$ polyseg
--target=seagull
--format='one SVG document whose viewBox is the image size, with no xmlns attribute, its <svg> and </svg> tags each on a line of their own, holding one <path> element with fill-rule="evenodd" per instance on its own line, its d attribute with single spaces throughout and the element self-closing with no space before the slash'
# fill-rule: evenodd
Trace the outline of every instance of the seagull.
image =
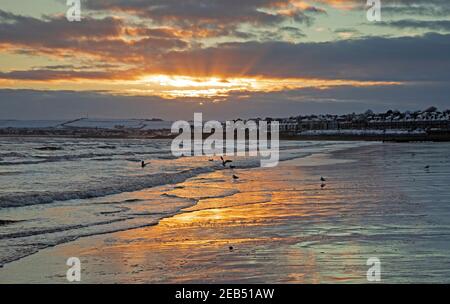
<svg viewBox="0 0 450 304">
<path fill-rule="evenodd" d="M 327 180 L 323 177 L 322 177 L 319 179 L 323 182 L 325 182 Z"/>
<path fill-rule="evenodd" d="M 232 161 L 230 160 L 224 160 L 223 156 L 219 157 L 221 158 L 223 167 L 226 167 L 227 162 L 228 163 L 232 163 Z"/>
<path fill-rule="evenodd" d="M 151 163 L 146 163 L 143 161 L 141 161 L 141 167 L 144 168 L 148 165 Z"/>
<path fill-rule="evenodd" d="M 423 168 L 428 169 L 431 167 L 428 165 Z"/>
<path fill-rule="evenodd" d="M 236 180 L 239 179 L 239 177 L 235 175 L 231 176 L 234 177 L 232 178 Z"/>
</svg>

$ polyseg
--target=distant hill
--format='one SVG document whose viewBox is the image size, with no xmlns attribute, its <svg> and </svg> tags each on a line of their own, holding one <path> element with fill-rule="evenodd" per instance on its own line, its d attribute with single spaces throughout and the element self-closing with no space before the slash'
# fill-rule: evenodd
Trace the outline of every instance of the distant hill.
<svg viewBox="0 0 450 304">
<path fill-rule="evenodd" d="M 85 118 L 78 119 L 69 121 L 59 120 L 0 120 L 0 129 L 5 129 L 9 128 L 18 129 L 66 129 L 76 128 L 97 129 L 118 130 L 122 129 L 143 130 L 152 130 L 171 129 L 172 122 L 159 119 L 107 119 Z"/>
</svg>

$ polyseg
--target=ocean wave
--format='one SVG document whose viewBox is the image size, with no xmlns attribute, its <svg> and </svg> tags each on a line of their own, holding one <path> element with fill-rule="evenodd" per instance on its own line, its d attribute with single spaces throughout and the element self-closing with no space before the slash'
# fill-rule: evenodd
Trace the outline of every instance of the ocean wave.
<svg viewBox="0 0 450 304">
<path fill-rule="evenodd" d="M 101 160 L 115 160 L 111 157 L 117 157 L 131 155 L 129 156 L 138 155 L 156 155 L 157 158 L 166 159 L 174 159 L 171 155 L 167 156 L 163 154 L 166 152 L 125 152 L 123 153 L 86 153 L 82 154 L 62 155 L 47 156 L 39 155 L 32 156 L 31 159 L 12 161 L 0 161 L 0 166 L 27 165 L 47 163 L 65 161 L 75 161 L 79 160 L 86 159 L 98 160 L 98 158 L 109 158 Z M 27 157 L 21 154 L 14 155 L 11 152 L 10 156 L 4 156 L 7 157 Z M 156 154 L 162 154 L 159 156 Z M 135 160 L 140 162 L 140 160 Z"/>
<path fill-rule="evenodd" d="M 185 170 L 174 173 L 166 173 L 154 174 L 143 176 L 118 176 L 110 179 L 106 179 L 100 183 L 91 183 L 86 185 L 83 189 L 77 190 L 73 190 L 46 192 L 29 192 L 20 194 L 14 193 L 9 193 L 4 195 L 0 195 L 0 209 L 5 208 L 28 206 L 34 205 L 47 204 L 57 201 L 64 201 L 99 197 L 126 192 L 138 191 L 144 189 L 169 184 L 175 184 L 180 183 L 192 177 L 205 173 L 214 172 L 212 171 L 227 169 L 218 164 L 212 164 L 212 165 Z M 260 166 L 260 160 L 256 158 L 239 161 L 235 161 L 235 165 L 240 169 L 251 168 Z M 303 157 L 310 155 L 312 153 L 294 153 L 282 156 L 279 161 Z"/>
<path fill-rule="evenodd" d="M 21 194 L 8 194 L 0 196 L 0 209 L 5 208 L 18 207 L 51 203 L 55 201 L 63 201 L 79 199 L 85 199 L 104 196 L 126 192 L 130 192 L 167 184 L 177 184 L 197 175 L 211 172 L 221 168 L 217 167 L 206 167 L 196 168 L 175 173 L 168 173 L 154 174 L 146 176 L 132 176 L 115 178 L 115 180 L 105 181 L 100 185 L 90 185 L 84 189 L 78 190 L 51 192 L 37 192 Z"/>
<path fill-rule="evenodd" d="M 112 161 L 115 159 L 113 158 L 93 158 L 92 161 L 99 161 L 101 162 Z"/>
<path fill-rule="evenodd" d="M 0 226 L 4 226 L 19 222 L 20 221 L 5 220 L 1 220 L 0 218 Z"/>
<path fill-rule="evenodd" d="M 118 148 L 115 146 L 111 146 L 105 145 L 103 146 L 99 146 L 96 148 L 101 149 L 108 149 L 113 150 Z"/>
<path fill-rule="evenodd" d="M 36 150 L 43 151 L 60 151 L 64 149 L 62 147 L 46 146 L 44 147 L 33 148 Z"/>
<path fill-rule="evenodd" d="M 177 198 L 185 200 L 190 200 L 196 202 L 203 200 L 210 199 L 223 198 L 227 197 L 240 193 L 237 189 L 232 189 L 228 190 L 224 190 L 223 193 L 214 195 L 203 196 L 199 196 L 194 198 L 188 197 L 184 197 L 186 196 L 170 193 L 164 193 L 160 196 L 171 198 Z"/>
<path fill-rule="evenodd" d="M 18 231 L 4 234 L 0 234 L 0 239 L 7 244 L 0 253 L 0 268 L 7 264 L 38 252 L 43 249 L 76 240 L 80 238 L 104 234 L 130 230 L 131 229 L 142 228 L 156 225 L 161 219 L 172 216 L 178 213 L 183 209 L 194 204 L 192 200 L 183 200 L 185 204 L 177 206 L 177 208 L 168 210 L 164 212 L 142 212 L 128 213 L 118 218 L 114 218 L 107 220 L 94 221 L 89 223 L 59 226 L 39 229 L 31 229 Z M 123 207 L 115 213 L 106 211 L 101 212 L 99 216 L 112 216 L 125 213 L 130 209 L 127 207 Z M 140 199 L 130 199 L 122 202 L 134 202 L 141 201 Z M 5 223 L 9 225 L 14 223 Z M 41 237 L 45 234 L 45 238 Z"/>
<path fill-rule="evenodd" d="M 13 158 L 11 157 L 21 158 L 26 157 L 26 155 L 21 153 L 15 152 L 8 152 L 4 153 L 0 153 L 0 158 Z"/>
<path fill-rule="evenodd" d="M 6 166 L 23 165 L 30 165 L 43 163 L 48 162 L 45 160 L 28 160 L 24 161 L 2 161 L 0 162 L 0 166 Z"/>
<path fill-rule="evenodd" d="M 61 232 L 78 229 L 96 226 L 110 224 L 117 222 L 125 221 L 131 218 L 121 218 L 117 219 L 114 219 L 106 221 L 95 222 L 87 224 L 72 225 L 56 227 L 47 229 L 43 229 L 33 230 L 33 229 L 17 232 L 12 233 L 0 234 L 0 240 L 7 239 L 21 238 L 26 237 L 52 233 Z"/>
<path fill-rule="evenodd" d="M 0 176 L 11 176 L 20 174 L 23 172 L 17 171 L 8 171 L 6 172 L 0 172 Z"/>
</svg>

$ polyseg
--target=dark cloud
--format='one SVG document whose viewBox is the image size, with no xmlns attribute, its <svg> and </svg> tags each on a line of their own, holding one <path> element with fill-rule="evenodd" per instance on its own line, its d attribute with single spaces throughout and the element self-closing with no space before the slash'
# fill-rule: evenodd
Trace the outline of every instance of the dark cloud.
<svg viewBox="0 0 450 304">
<path fill-rule="evenodd" d="M 296 27 L 288 26 L 284 26 L 279 29 L 279 31 L 284 32 L 290 33 L 291 34 L 296 37 L 304 37 L 306 36 L 301 29 L 300 29 Z"/>
<path fill-rule="evenodd" d="M 109 17 L 102 19 L 85 18 L 83 22 L 69 23 L 65 17 L 46 17 L 43 19 L 17 15 L 0 10 L 0 42 L 20 43 L 25 41 L 32 45 L 42 43 L 42 41 L 68 41 L 83 38 L 91 38 L 106 39 L 116 37 L 120 35 L 124 26 L 124 22 L 121 19 Z"/>
<path fill-rule="evenodd" d="M 81 22 L 69 22 L 63 17 L 47 17 L 43 19 L 15 15 L 0 10 L 0 47 L 16 49 L 33 54 L 43 53 L 56 56 L 64 56 L 82 53 L 121 61 L 142 61 L 147 55 L 163 53 L 168 50 L 186 48 L 189 44 L 166 31 L 159 29 L 128 27 L 122 19 L 109 17 L 98 19 L 86 18 Z"/>
<path fill-rule="evenodd" d="M 265 94 L 259 93 L 249 94 L 249 98 L 242 100 L 231 97 L 226 101 L 218 103 L 205 103 L 201 105 L 197 103 L 175 100 L 165 100 L 157 97 L 113 96 L 95 92 L 47 91 L 21 90 L 0 90 L 0 119 L 69 119 L 83 117 L 87 114 L 91 117 L 126 118 L 140 118 L 159 117 L 170 120 L 180 119 L 191 120 L 194 112 L 203 112 L 205 119 L 227 119 L 257 117 L 287 117 L 300 114 L 321 113 L 336 113 L 363 112 L 368 109 L 376 111 L 385 111 L 389 109 L 410 110 L 417 110 L 424 109 L 432 105 L 442 109 L 449 109 L 450 86 L 446 83 L 425 84 L 396 86 L 384 86 L 365 88 L 352 87 L 348 86 L 331 88 L 327 90 L 309 89 Z"/>
<path fill-rule="evenodd" d="M 420 16 L 448 16 L 450 13 L 450 2 L 447 0 L 381 0 L 382 16 L 388 15 L 391 16 L 411 15 Z M 361 11 L 367 8 L 367 0 L 314 0 L 313 2 L 328 4 L 344 9 L 351 9 Z"/>
<path fill-rule="evenodd" d="M 381 0 L 382 6 L 413 7 L 426 6 L 424 5 L 439 7 L 448 7 L 449 5 L 447 0 Z M 353 0 L 312 0 L 312 2 L 330 4 L 339 7 L 356 7 L 354 6 L 362 7 L 367 5 L 367 1 Z"/>
<path fill-rule="evenodd" d="M 225 43 L 216 47 L 198 50 L 177 52 L 171 52 L 149 67 L 149 71 L 202 76 L 219 75 L 261 76 L 281 78 L 304 77 L 312 78 L 399 81 L 413 81 L 426 80 L 431 81 L 450 80 L 450 35 L 427 34 L 419 37 L 380 38 L 374 37 L 318 43 L 304 43 L 294 44 L 283 42 L 267 42 Z"/>
<path fill-rule="evenodd" d="M 448 16 L 450 13 L 450 2 L 446 0 L 392 0 L 388 1 L 382 1 L 382 8 L 383 14 L 387 14 L 393 16 L 405 15 L 428 16 Z"/>
<path fill-rule="evenodd" d="M 361 34 L 357 29 L 351 28 L 339 28 L 335 30 L 334 29 L 334 33 L 348 33 Z"/>
<path fill-rule="evenodd" d="M 163 56 L 146 56 L 146 47 L 134 44 L 123 56 L 120 52 L 120 44 L 114 51 L 118 59 L 134 54 L 140 58 L 139 65 L 126 71 L 114 69 L 103 69 L 103 72 L 91 72 L 66 69 L 41 69 L 41 77 L 38 70 L 16 71 L 0 74 L 0 78 L 9 79 L 53 79 L 59 76 L 63 78 L 81 78 L 90 79 L 103 77 L 107 79 L 119 77 L 127 79 L 146 74 L 163 74 L 201 76 L 247 77 L 260 76 L 271 78 L 304 78 L 341 79 L 367 81 L 450 81 L 450 35 L 434 34 L 427 34 L 422 36 L 414 37 L 382 38 L 376 37 L 315 43 L 260 42 L 224 43 L 210 48 L 168 52 Z M 101 42 L 92 42 L 91 47 L 96 50 L 103 48 Z"/>
<path fill-rule="evenodd" d="M 247 0 L 243 1 L 239 0 L 186 0 L 182 1 L 176 0 L 92 0 L 87 2 L 87 7 L 92 10 L 111 10 L 127 12 L 161 22 L 175 22 L 196 24 L 206 22 L 236 23 L 271 24 L 278 23 L 285 20 L 289 17 L 301 22 L 306 17 L 301 10 L 293 11 L 291 15 L 273 13 L 264 11 L 272 9 L 289 7 L 290 0 Z M 308 7 L 307 12 L 324 12 L 320 8 Z"/>
<path fill-rule="evenodd" d="M 422 109 L 430 105 L 443 106 L 447 104 L 450 93 L 450 35 L 433 33 L 421 36 L 388 38 L 372 37 L 316 43 L 292 43 L 287 41 L 301 41 L 307 27 L 318 14 L 326 15 L 327 4 L 346 9 L 363 10 L 367 1 L 355 0 L 326 0 L 308 1 L 311 6 L 295 5 L 289 0 L 87 0 L 82 7 L 87 10 L 82 22 L 67 22 L 64 16 L 44 16 L 40 18 L 21 16 L 0 10 L 0 50 L 28 55 L 59 56 L 64 63 L 21 70 L 0 71 L 0 79 L 18 81 L 42 81 L 84 79 L 87 84 L 89 80 L 132 79 L 147 74 L 168 74 L 193 76 L 266 77 L 281 80 L 289 78 L 307 78 L 388 81 L 401 81 L 403 85 L 366 87 L 346 86 L 317 89 L 285 90 L 270 93 L 241 92 L 225 97 L 226 102 L 197 104 L 199 100 L 167 100 L 157 97 L 119 96 L 97 92 L 0 90 L 0 118 L 74 118 L 89 113 L 93 116 L 114 117 L 160 117 L 168 119 L 191 119 L 193 111 L 201 111 L 211 118 L 226 118 L 264 116 L 288 116 L 298 113 L 325 112 L 336 113 L 394 108 L 405 109 Z M 396 21 L 385 21 L 374 25 L 397 28 L 413 28 L 437 31 L 449 31 L 449 20 L 418 20 L 403 14 L 449 17 L 450 1 L 446 0 L 382 0 L 382 16 L 400 14 Z M 336 34 L 353 33 L 359 36 L 364 35 L 343 25 L 341 29 L 333 29 Z"/>
<path fill-rule="evenodd" d="M 302 8 L 296 6 L 289 0 L 185 0 L 181 1 L 177 0 L 91 0 L 86 2 L 88 9 L 95 11 L 115 11 L 126 13 L 144 18 L 161 25 L 167 25 L 186 30 L 191 30 L 194 37 L 202 37 L 206 31 L 209 37 L 234 36 L 239 38 L 243 36 L 242 25 L 249 25 L 263 27 L 271 27 L 281 25 L 286 21 L 311 25 L 316 14 L 327 14 L 324 9 L 310 5 Z"/>
<path fill-rule="evenodd" d="M 19 71 L 4 72 L 0 72 L 0 79 L 7 80 L 16 80 L 39 81 L 66 80 L 85 79 L 97 80 L 108 79 L 116 79 L 115 75 L 119 76 L 122 78 L 127 75 L 122 72 L 114 72 L 106 70 L 100 71 L 93 71 L 85 70 L 79 71 L 71 69 L 62 70 L 58 68 L 59 69 L 38 69 Z"/>
<path fill-rule="evenodd" d="M 421 29 L 437 31 L 443 31 L 447 32 L 450 31 L 450 20 L 421 20 L 406 19 L 402 20 L 393 21 L 385 22 L 378 22 L 373 25 L 379 26 L 383 26 L 404 29 L 406 28 Z"/>
</svg>

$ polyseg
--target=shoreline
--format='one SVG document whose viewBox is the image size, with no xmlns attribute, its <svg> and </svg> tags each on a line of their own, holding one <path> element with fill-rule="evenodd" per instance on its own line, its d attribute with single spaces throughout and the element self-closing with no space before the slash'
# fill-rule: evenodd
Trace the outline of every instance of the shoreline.
<svg viewBox="0 0 450 304">
<path fill-rule="evenodd" d="M 407 135 L 403 134 L 399 135 L 331 135 L 292 135 L 280 134 L 278 139 L 288 141 L 349 141 L 388 142 L 408 143 L 409 142 L 450 142 L 450 132 L 438 134 L 417 135 L 415 134 Z M 43 134 L 35 135 L 0 134 L 0 138 L 55 138 L 66 139 L 99 139 L 110 140 L 133 139 L 140 140 L 138 139 L 153 140 L 172 140 L 179 135 L 160 136 L 130 135 L 125 136 L 121 135 L 116 136 L 86 135 L 81 136 L 77 135 Z M 203 138 L 207 138 L 210 134 L 204 134 Z"/>
<path fill-rule="evenodd" d="M 149 190 L 166 192 L 165 188 L 170 188 L 175 185 L 181 184 L 186 180 L 206 174 L 224 170 L 223 166 L 216 164 L 210 166 L 195 168 L 170 174 L 166 173 L 161 173 L 165 177 L 161 179 L 161 174 L 157 174 L 153 173 L 142 177 L 130 177 L 127 179 L 132 179 L 137 181 L 137 187 L 133 186 L 126 189 L 118 190 L 108 182 L 106 188 L 94 188 L 89 191 L 85 189 L 85 194 L 81 195 L 78 190 L 76 191 L 60 193 L 58 192 L 45 195 L 37 202 L 34 194 L 22 196 L 19 200 L 10 201 L 7 205 L 0 206 L 0 210 L 5 209 L 19 207 L 43 208 L 52 207 L 52 203 L 65 204 L 70 201 L 74 201 L 78 200 L 83 201 L 94 199 L 110 199 L 114 200 L 114 196 L 129 195 L 138 194 Z M 47 248 L 44 244 L 35 251 L 26 252 L 23 256 L 12 256 L 0 261 L 0 267 L 14 261 L 16 261 L 33 254 L 40 250 Z M 236 165 L 240 169 L 249 169 L 256 168 L 260 165 L 258 161 L 254 162 L 243 163 L 239 160 L 234 160 Z M 148 226 L 147 224 L 141 224 L 134 227 L 117 229 L 116 228 L 97 234 L 105 234 L 116 231 L 123 231 Z M 84 237 L 96 236 L 95 232 L 94 234 L 80 235 L 72 239 L 55 244 L 57 245 L 62 244 Z M 307 153 L 307 155 L 299 156 L 286 156 L 279 161 L 284 161 L 299 157 L 303 158 L 311 153 Z M 143 181 L 151 180 L 144 187 Z M 92 195 L 93 191 L 95 193 L 101 192 L 101 195 Z M 153 177 L 159 177 L 155 183 Z M 53 231 L 50 226 L 48 231 Z M 207 162 L 208 166 L 212 162 Z M 130 201 L 134 201 L 133 197 Z M 53 247 L 53 245 L 51 245 L 47 247 Z M 63 197 L 59 199 L 56 197 Z"/>
<path fill-rule="evenodd" d="M 115 234 L 126 233 L 137 230 L 151 228 L 159 225 L 161 221 L 164 221 L 182 214 L 192 212 L 190 211 L 185 211 L 193 208 L 200 202 L 198 200 L 197 203 L 192 206 L 180 209 L 177 213 L 172 214 L 162 218 L 156 222 L 140 227 L 125 229 L 121 229 L 114 231 L 90 235 L 81 236 L 71 241 L 57 244 L 45 247 L 27 255 L 10 261 L 0 266 L 0 275 L 2 270 L 6 269 L 13 265 L 21 264 L 23 260 L 29 260 L 34 261 L 34 256 L 43 254 L 46 255 L 46 251 L 50 253 L 54 250 L 59 247 L 70 246 L 74 243 L 88 241 L 92 239 L 104 239 Z M 281 160 L 280 163 L 299 162 L 304 166 L 310 166 L 309 159 L 317 159 L 321 164 L 324 160 L 324 165 L 329 161 L 333 162 L 332 154 L 344 151 L 366 147 L 367 145 L 366 145 L 341 149 L 327 153 L 311 154 L 304 157 L 294 158 L 293 159 L 289 158 L 285 160 Z M 212 172 L 206 172 L 196 176 L 191 177 L 184 181 L 173 184 L 166 184 L 144 189 L 142 191 L 150 189 L 166 188 L 167 187 L 177 189 L 186 182 L 189 182 L 190 179 L 202 179 L 204 175 L 216 174 L 226 170 L 219 170 Z M 262 170 L 258 167 L 245 167 L 238 170 L 241 171 Z M 14 222 L 12 221 L 5 221 L 5 225 Z"/>
<path fill-rule="evenodd" d="M 405 134 L 400 135 L 300 135 L 284 136 L 280 135 L 280 140 L 289 140 L 328 141 L 371 141 L 394 142 L 400 143 L 419 142 L 450 142 L 450 132 L 442 134 L 415 135 L 416 134 L 404 135 Z"/>
<path fill-rule="evenodd" d="M 45 279 L 44 282 L 56 282 L 64 283 L 65 278 L 64 273 L 58 273 L 57 268 L 66 269 L 65 262 L 62 257 L 66 254 L 73 256 L 80 256 L 83 264 L 85 262 L 90 263 L 94 260 L 98 260 L 98 256 L 103 249 L 97 248 L 97 244 L 104 244 L 107 248 L 112 239 L 121 239 L 118 245 L 119 251 L 121 251 L 122 246 L 128 246 L 129 241 L 135 239 L 139 240 L 141 239 L 150 241 L 149 245 L 151 249 L 155 246 L 162 250 L 163 254 L 178 259 L 169 252 L 177 246 L 188 247 L 195 251 L 192 246 L 198 243 L 200 247 L 207 246 L 213 246 L 214 255 L 219 254 L 225 254 L 224 258 L 227 259 L 227 253 L 235 253 L 242 250 L 241 246 L 271 247 L 284 245 L 284 240 L 276 238 L 247 238 L 239 235 L 230 239 L 223 239 L 209 240 L 208 235 L 205 240 L 201 240 L 204 236 L 199 239 L 183 237 L 184 233 L 180 236 L 176 231 L 178 224 L 172 224 L 172 221 L 184 223 L 183 218 L 192 216 L 198 220 L 205 221 L 205 216 L 207 221 L 208 213 L 217 210 L 222 210 L 226 211 L 229 207 L 226 204 L 221 207 L 214 204 L 211 206 L 200 207 L 206 200 L 199 200 L 196 204 L 190 207 L 182 209 L 180 213 L 175 214 L 169 217 L 163 218 L 154 225 L 147 227 L 135 228 L 122 231 L 83 237 L 68 243 L 59 244 L 55 246 L 44 248 L 36 253 L 4 265 L 4 267 L 0 269 L 0 273 L 18 268 L 23 273 L 29 272 L 28 267 L 34 268 L 38 265 L 45 265 L 50 269 L 50 273 L 46 273 L 47 270 L 41 270 L 33 269 L 31 273 L 44 272 L 49 279 Z M 342 161 L 333 157 L 336 153 L 361 149 L 368 146 L 354 147 L 327 153 L 316 154 L 301 158 L 292 159 L 284 161 L 279 164 L 288 166 L 293 163 L 305 167 L 311 167 L 311 161 L 316 163 L 315 167 L 338 164 Z M 262 205 L 266 200 L 257 199 L 253 202 L 240 202 L 231 204 L 231 209 L 236 208 L 249 207 L 252 211 L 254 206 Z M 246 169 L 238 170 L 240 176 L 245 170 L 251 174 L 252 171 L 265 175 L 264 170 L 260 168 L 250 168 Z M 176 283 L 196 283 L 203 282 L 200 280 L 188 281 L 176 279 L 174 282 L 173 278 L 167 282 Z M 205 174 L 193 178 L 194 180 L 201 179 L 211 174 L 223 174 L 223 170 L 218 172 Z M 160 281 L 156 278 L 149 278 L 142 281 L 143 282 L 163 283 L 167 281 Z M 89 258 L 89 262 L 83 260 L 90 252 L 100 250 L 93 257 Z M 198 252 L 206 262 L 212 259 L 207 252 L 205 257 L 203 253 Z M 98 278 L 92 278 L 87 282 L 99 283 Z M 184 231 L 190 231 L 189 226 L 183 228 L 184 224 L 179 227 Z M 107 257 L 101 264 L 107 267 Z M 150 232 L 152 236 L 141 237 L 142 234 L 146 235 Z M 131 267 L 143 267 L 142 265 L 134 264 Z M 130 275 L 139 273 L 139 271 L 134 270 Z M 118 263 L 117 259 L 113 258 L 113 264 Z M 229 250 L 230 244 L 233 246 L 233 250 Z M 250 252 L 245 252 L 247 258 Z M 188 185 L 193 181 L 187 180 Z M 203 223 L 198 226 L 201 230 Z M 164 237 L 165 233 L 171 237 Z M 208 198 L 205 202 L 209 205 Z M 131 264 L 128 261 L 124 264 Z M 175 238 L 175 243 L 171 240 Z M 211 201 L 216 200 L 212 197 Z M 256 282 L 251 279 L 250 282 Z M 172 276 L 176 273 L 171 273 Z"/>
<path fill-rule="evenodd" d="M 450 263 L 450 258 L 443 245 L 450 236 L 446 231 L 445 206 L 450 194 L 445 189 L 446 180 L 436 180 L 432 177 L 450 173 L 446 166 L 439 165 L 446 158 L 436 159 L 436 151 L 446 151 L 446 145 L 400 144 L 389 143 L 385 145 L 369 145 L 280 162 L 280 166 L 269 170 L 260 168 L 235 170 L 241 179 L 237 182 L 230 179 L 230 172 L 222 171 L 203 174 L 183 182 L 183 187 L 168 193 L 177 196 L 201 190 L 201 197 L 196 204 L 175 215 L 161 220 L 155 226 L 81 238 L 75 241 L 47 248 L 23 259 L 8 264 L 0 270 L 0 282 L 67 283 L 65 276 L 67 257 L 80 257 L 82 265 L 82 283 L 355 283 L 366 283 L 366 260 L 374 255 L 383 261 L 383 282 L 392 283 L 419 282 L 442 282 L 448 277 L 448 270 L 441 268 L 442 263 Z M 210 190 L 218 188 L 239 190 L 234 195 L 207 198 Z M 320 189 L 320 175 L 327 177 L 326 187 Z M 433 197 L 424 197 L 421 193 L 432 189 Z M 431 171 L 424 171 L 423 166 L 431 163 Z M 429 159 L 420 159 L 419 155 L 429 155 Z"/>
</svg>

